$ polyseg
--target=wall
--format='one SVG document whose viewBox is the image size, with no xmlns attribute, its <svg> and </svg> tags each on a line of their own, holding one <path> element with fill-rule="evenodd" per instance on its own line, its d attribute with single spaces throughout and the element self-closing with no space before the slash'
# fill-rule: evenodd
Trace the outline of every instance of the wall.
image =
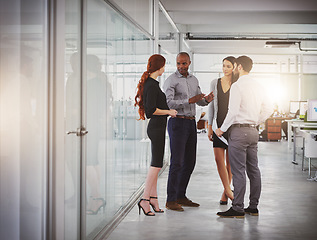
<svg viewBox="0 0 317 240">
<path fill-rule="evenodd" d="M 47 119 L 48 113 L 48 48 L 47 1 L 36 0 L 28 1 L 14 0 L 10 1 L 1 1 L 0 8 L 0 214 L 0 239 L 43 239 L 46 233 L 45 227 L 48 161 L 47 153 L 48 139 L 48 123 Z"/>
</svg>

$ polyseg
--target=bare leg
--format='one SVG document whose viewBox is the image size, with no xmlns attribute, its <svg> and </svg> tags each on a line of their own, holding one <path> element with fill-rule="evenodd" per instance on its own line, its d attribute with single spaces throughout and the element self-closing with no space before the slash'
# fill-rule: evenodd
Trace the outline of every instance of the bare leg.
<svg viewBox="0 0 317 240">
<path fill-rule="evenodd" d="M 157 191 L 157 186 L 158 174 L 161 168 L 158 168 L 157 171 L 156 177 L 151 189 L 150 196 L 151 197 L 152 197 L 151 199 L 150 197 L 150 202 L 154 207 L 158 212 L 160 210 L 158 200 L 157 198 L 152 198 L 158 196 Z"/>
<path fill-rule="evenodd" d="M 87 166 L 87 180 L 91 190 L 90 196 L 87 203 L 87 209 L 88 213 L 95 212 L 100 208 L 100 206 L 104 205 L 104 200 L 101 196 L 100 189 L 100 172 L 99 165 L 95 165 L 97 166 Z"/>
<path fill-rule="evenodd" d="M 100 179 L 99 166 L 97 165 L 95 166 L 87 166 L 87 180 L 89 185 L 91 189 L 91 193 L 90 195 L 96 198 L 97 197 L 101 197 L 99 188 L 100 186 Z"/>
<path fill-rule="evenodd" d="M 150 196 L 157 196 L 157 182 L 158 174 L 161 168 L 154 167 L 150 167 L 148 172 L 145 184 L 145 187 L 142 199 L 150 199 Z M 151 211 L 149 202 L 147 201 L 143 201 L 139 204 L 144 208 L 145 212 Z"/>
<path fill-rule="evenodd" d="M 232 179 L 231 167 L 229 161 L 229 154 L 227 149 L 226 151 L 226 167 L 228 175 L 229 188 L 225 189 L 228 191 L 226 191 L 226 195 L 229 196 L 229 197 L 232 201 L 233 197 L 232 191 L 230 187 L 230 186 Z"/>
<path fill-rule="evenodd" d="M 227 157 L 226 162 L 227 162 L 227 166 L 226 167 L 224 156 L 225 158 L 225 149 L 221 148 L 214 148 L 215 162 L 216 160 L 217 168 L 218 172 L 221 180 L 224 187 L 224 192 L 221 199 L 222 201 L 226 201 L 228 197 L 232 200 L 233 199 L 233 195 L 230 186 L 230 184 L 232 176 L 231 174 L 228 174 L 228 157 Z M 230 169 L 230 164 L 229 166 L 229 171 Z M 226 155 L 226 156 L 228 156 L 227 152 Z"/>
<path fill-rule="evenodd" d="M 226 166 L 228 174 L 229 186 L 231 183 L 232 177 L 231 168 L 229 160 L 229 153 L 227 149 L 226 151 Z M 231 188 L 230 191 L 231 193 Z"/>
</svg>

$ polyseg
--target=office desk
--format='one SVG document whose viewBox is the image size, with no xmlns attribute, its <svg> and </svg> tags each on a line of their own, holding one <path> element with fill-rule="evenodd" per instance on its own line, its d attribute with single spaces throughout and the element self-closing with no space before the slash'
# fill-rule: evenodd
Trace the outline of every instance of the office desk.
<svg viewBox="0 0 317 240">
<path fill-rule="evenodd" d="M 292 132 L 291 128 L 292 126 L 291 127 L 292 124 L 301 123 L 305 121 L 298 119 L 289 119 L 291 120 L 286 120 L 288 127 L 287 135 L 289 136 L 287 136 L 288 142 L 288 147 L 291 148 L 291 146 L 292 136 L 291 138 Z"/>
<path fill-rule="evenodd" d="M 291 119 L 289 120 L 285 120 L 288 124 L 288 147 L 291 148 L 291 146 L 292 136 L 291 138 L 292 131 L 291 127 L 298 128 L 316 128 L 317 130 L 317 123 L 304 122 L 303 120 L 297 119 Z"/>
<path fill-rule="evenodd" d="M 317 158 L 317 130 L 301 130 L 299 131 L 304 140 L 303 143 L 303 153 L 302 166 L 302 170 L 304 170 L 304 158 L 308 158 L 308 180 L 316 180 L 316 177 L 314 178 L 311 177 L 311 158 Z"/>
<path fill-rule="evenodd" d="M 296 134 L 300 132 L 298 131 L 304 128 L 312 128 L 317 129 L 317 123 L 304 122 L 303 120 L 299 120 L 296 119 L 292 120 L 286 120 L 288 123 L 288 143 L 290 148 L 291 137 L 290 135 L 291 127 L 295 128 L 294 129 L 293 138 L 293 159 L 292 163 L 297 165 L 298 163 L 296 160 L 296 137 L 298 136 L 302 136 L 302 134 L 298 135 Z"/>
</svg>

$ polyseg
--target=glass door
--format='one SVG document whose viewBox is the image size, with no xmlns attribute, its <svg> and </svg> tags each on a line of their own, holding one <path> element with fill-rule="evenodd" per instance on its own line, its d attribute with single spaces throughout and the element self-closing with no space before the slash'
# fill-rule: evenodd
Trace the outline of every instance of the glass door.
<svg viewBox="0 0 317 240">
<path fill-rule="evenodd" d="M 111 223 L 129 203 L 145 179 L 148 166 L 150 148 L 149 143 L 146 139 L 146 121 L 138 121 L 137 109 L 133 106 L 136 87 L 140 77 L 146 68 L 147 60 L 152 50 L 152 40 L 126 18 L 127 17 L 108 1 L 93 0 L 87 2 L 86 30 L 85 37 L 86 45 L 85 51 L 87 51 L 85 80 L 86 88 L 86 100 L 87 131 L 87 146 L 85 167 L 86 171 L 86 226 L 86 233 L 87 239 L 94 239 L 102 229 L 110 227 Z"/>
<path fill-rule="evenodd" d="M 150 146 L 146 138 L 146 122 L 138 120 L 137 109 L 133 106 L 136 86 L 146 66 L 148 57 L 151 53 L 152 45 L 152 40 L 138 29 L 107 3 L 101 0 L 71 0 L 66 2 L 65 93 L 65 180 L 65 239 L 94 239 L 105 227 L 109 227 L 113 219 L 117 217 L 143 183 L 145 179 L 149 161 Z"/>
<path fill-rule="evenodd" d="M 82 31 L 83 27 L 81 22 L 82 16 L 81 10 L 83 1 L 79 0 L 70 0 L 65 2 L 65 20 L 66 24 L 65 31 L 65 76 L 64 80 L 65 94 L 64 106 L 65 128 L 65 170 L 64 174 L 65 178 L 64 223 L 64 235 L 66 240 L 70 240 L 81 239 L 81 223 L 83 219 L 81 216 L 82 203 L 81 198 L 82 189 L 81 184 L 82 174 L 83 148 L 85 141 L 85 133 L 82 128 L 82 106 L 84 103 L 82 100 L 83 73 L 82 60 Z"/>
</svg>

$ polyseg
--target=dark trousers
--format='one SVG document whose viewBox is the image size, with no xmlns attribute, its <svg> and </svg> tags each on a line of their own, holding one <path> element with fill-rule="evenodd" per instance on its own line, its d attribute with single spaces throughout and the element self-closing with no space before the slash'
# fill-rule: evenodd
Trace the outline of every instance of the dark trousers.
<svg viewBox="0 0 317 240">
<path fill-rule="evenodd" d="M 195 166 L 196 160 L 197 133 L 195 120 L 184 119 L 178 118 L 170 118 L 168 124 L 168 130 L 170 141 L 171 156 L 170 163 L 168 182 L 167 187 L 167 201 L 175 201 L 186 196 L 186 191 L 190 178 Z"/>
</svg>

